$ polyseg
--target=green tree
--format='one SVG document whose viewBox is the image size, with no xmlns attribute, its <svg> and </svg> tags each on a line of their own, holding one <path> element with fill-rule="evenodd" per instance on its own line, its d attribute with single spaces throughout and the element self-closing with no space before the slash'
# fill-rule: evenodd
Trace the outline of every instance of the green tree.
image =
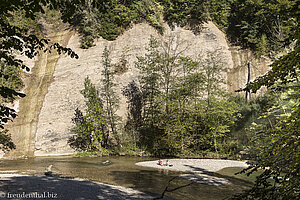
<svg viewBox="0 0 300 200">
<path fill-rule="evenodd" d="M 158 49 L 159 46 L 158 41 L 153 38 L 150 38 L 149 46 L 146 48 L 147 52 L 144 57 L 137 57 L 136 67 L 140 70 L 139 82 L 142 95 L 142 102 L 143 106 L 142 115 L 142 125 L 140 130 L 140 134 L 141 140 L 146 147 L 150 152 L 153 152 L 153 149 L 156 149 L 155 144 L 159 145 L 157 141 L 158 141 L 163 133 L 163 129 L 161 129 L 161 123 L 160 119 L 162 110 L 161 109 L 163 105 L 160 98 L 161 93 L 160 88 L 160 80 L 161 76 L 160 71 L 160 66 L 161 68 L 159 57 L 160 53 Z"/>
<path fill-rule="evenodd" d="M 246 170 L 250 174 L 258 169 L 263 169 L 263 173 L 257 177 L 254 187 L 236 198 L 241 199 L 258 199 L 262 198 L 267 199 L 298 199 L 299 197 L 299 150 L 300 123 L 299 122 L 299 99 L 300 95 L 299 90 L 299 83 L 294 83 L 292 84 L 287 84 L 288 88 L 281 92 L 274 105 L 263 114 L 260 121 L 254 124 L 252 128 L 255 133 L 254 137 L 252 139 L 253 147 L 251 148 L 252 154 L 255 154 L 254 160 L 251 162 L 251 166 Z M 267 119 L 267 124 L 263 123 L 263 119 Z"/>
<path fill-rule="evenodd" d="M 139 57 L 136 65 L 140 70 L 140 79 L 141 89 L 143 96 L 143 122 L 141 130 L 141 136 L 149 147 L 155 152 L 174 153 L 182 152 L 194 146 L 201 146 L 209 140 L 213 141 L 215 151 L 217 151 L 218 146 L 217 142 L 221 142 L 229 131 L 234 121 L 237 112 L 236 105 L 233 101 L 229 101 L 224 91 L 225 83 L 223 77 L 225 73 L 225 67 L 220 60 L 220 55 L 216 52 L 209 52 L 207 55 L 197 62 L 188 57 L 181 56 L 186 47 L 180 47 L 175 37 L 169 37 L 168 41 L 163 41 L 161 46 L 154 38 L 150 38 L 150 43 L 145 57 Z M 209 143 L 206 148 L 211 148 Z"/>
<path fill-rule="evenodd" d="M 114 90 L 116 85 L 114 81 L 114 75 L 113 66 L 109 57 L 110 53 L 106 46 L 103 52 L 103 58 L 102 63 L 104 68 L 102 72 L 103 77 L 101 81 L 102 81 L 101 95 L 103 99 L 104 107 L 106 114 L 108 129 L 108 135 L 112 134 L 118 145 L 120 144 L 120 141 L 117 128 L 118 123 L 120 119 L 116 114 L 117 111 L 119 107 L 119 99 L 115 91 Z"/>
<path fill-rule="evenodd" d="M 0 72 L 2 76 L 1 75 L 0 80 L 1 86 L 3 86 L 9 88 L 13 89 L 11 90 L 16 90 L 18 91 L 22 89 L 23 85 L 22 75 L 23 75 L 22 71 L 13 66 L 7 66 L 4 64 L 0 65 Z M 3 98 L 1 101 L 5 102 L 14 100 L 14 97 L 10 97 L 6 98 Z"/>
<path fill-rule="evenodd" d="M 90 47 L 94 46 L 94 39 L 98 37 L 99 37 L 100 23 L 98 23 L 97 16 L 97 9 L 93 4 L 94 0 L 86 0 L 83 5 L 78 5 L 80 6 L 74 17 L 75 20 L 72 21 L 73 24 L 77 24 L 78 28 L 78 32 L 82 35 L 80 40 L 81 44 L 81 48 L 86 49 Z"/>
<path fill-rule="evenodd" d="M 88 130 L 88 125 L 84 116 L 82 112 L 77 108 L 76 109 L 72 121 L 75 125 L 71 130 L 71 131 L 74 135 L 71 136 L 68 140 L 68 144 L 73 148 L 76 150 L 83 151 L 92 151 L 93 147 L 92 149 L 91 141 L 92 141 L 90 133 L 86 130 Z"/>
<path fill-rule="evenodd" d="M 133 1 L 113 0 L 102 1 L 90 0 L 83 1 L 74 8 L 74 14 L 70 22 L 74 27 L 78 28 L 78 30 L 81 35 L 81 48 L 88 48 L 94 45 L 94 39 L 101 37 L 107 40 L 115 40 L 125 30 L 130 27 L 132 23 L 139 23 L 145 21 L 155 28 L 161 33 L 163 32 L 162 22 L 160 21 L 162 9 L 160 5 L 154 0 L 137 0 Z"/>
<path fill-rule="evenodd" d="M 86 109 L 86 113 L 84 116 L 79 109 L 75 109 L 75 116 L 72 120 L 75 126 L 71 131 L 74 135 L 69 138 L 68 142 L 71 147 L 77 150 L 84 151 L 99 151 L 101 156 L 103 152 L 103 147 L 105 147 L 107 139 L 106 130 L 106 122 L 105 111 L 103 107 L 103 103 L 100 97 L 99 98 L 99 93 L 95 86 L 90 82 L 92 81 L 87 76 L 84 83 L 84 88 L 80 93 L 85 97 Z"/>
<path fill-rule="evenodd" d="M 206 1 L 205 6 L 209 13 L 208 13 L 210 20 L 212 20 L 221 30 L 225 31 L 227 30 L 229 25 L 228 20 L 228 19 L 230 16 L 231 5 L 237 0 L 209 0 L 211 1 Z"/>
<path fill-rule="evenodd" d="M 166 135 L 163 140 L 170 146 L 168 147 L 173 147 L 177 152 L 182 152 L 196 143 L 197 137 L 197 133 L 199 126 L 199 98 L 201 95 L 199 92 L 203 85 L 204 77 L 199 71 L 199 63 L 195 61 L 188 57 L 182 56 L 178 58 L 177 69 L 175 69 L 176 73 L 173 79 L 172 89 L 169 95 L 169 99 L 167 103 L 169 108 L 164 117 L 167 120 L 165 124 L 165 129 Z"/>
<path fill-rule="evenodd" d="M 213 52 L 206 52 L 206 55 L 199 55 L 199 69 L 202 73 L 204 77 L 203 86 L 200 91 L 203 95 L 202 102 L 204 110 L 201 112 L 205 112 L 205 127 L 204 131 L 212 138 L 213 142 L 214 150 L 218 153 L 218 140 L 223 139 L 226 133 L 230 132 L 230 128 L 235 120 L 235 117 L 238 111 L 237 106 L 233 100 L 232 102 L 226 93 L 226 81 L 224 80 L 224 76 L 227 70 L 225 65 L 221 59 L 222 57 L 220 52 L 217 50 Z"/>
<path fill-rule="evenodd" d="M 137 143 L 140 139 L 140 130 L 142 123 L 142 114 L 143 104 L 142 93 L 139 88 L 137 84 L 133 81 L 123 88 L 122 94 L 127 98 L 128 108 L 127 120 L 125 126 L 125 130 L 129 132 L 133 138 L 135 147 L 136 150 L 137 144 Z"/>
<path fill-rule="evenodd" d="M 275 52 L 283 50 L 291 44 L 291 41 L 286 40 L 293 30 L 297 23 L 295 17 L 291 15 L 291 9 L 298 3 L 295 0 L 281 1 L 259 0 L 261 1 L 243 0 L 237 0 L 231 4 L 231 12 L 228 18 L 229 27 L 228 25 L 227 33 L 232 42 L 252 49 L 253 50 L 262 50 L 262 45 L 267 45 L 268 52 Z"/>
<path fill-rule="evenodd" d="M 168 146 L 168 148 L 173 150 L 173 153 L 177 153 L 182 152 L 189 148 L 196 143 L 195 133 L 199 124 L 197 120 L 198 114 L 194 107 L 186 104 L 182 105 L 178 105 L 179 101 L 176 101 L 170 104 L 170 112 L 168 116 L 168 120 L 165 126 L 165 131 L 166 135 L 162 139 Z"/>
<path fill-rule="evenodd" d="M 257 177 L 255 185 L 243 194 L 236 197 L 236 199 L 300 199 L 299 183 L 299 171 L 300 167 L 299 144 L 300 128 L 299 117 L 300 113 L 299 92 L 299 72 L 300 66 L 299 62 L 300 58 L 300 45 L 299 38 L 300 34 L 299 24 L 297 24 L 295 31 L 291 34 L 290 41 L 295 41 L 295 48 L 287 54 L 282 56 L 271 65 L 272 69 L 265 75 L 254 80 L 245 90 L 256 92 L 262 86 L 272 87 L 273 90 L 282 91 L 282 95 L 274 108 L 279 108 L 284 115 L 277 116 L 278 120 L 269 128 L 259 133 L 257 141 L 261 144 L 260 151 L 251 165 L 246 171 L 250 174 L 259 168 L 263 169 L 263 173 Z M 290 9 L 290 14 L 299 21 L 299 1 Z M 270 182 L 270 178 L 274 178 L 274 182 Z"/>
<path fill-rule="evenodd" d="M 233 101 L 232 101 L 228 98 L 223 97 L 222 99 L 218 99 L 212 98 L 211 100 L 210 107 L 208 107 L 206 114 L 206 123 L 205 121 L 206 129 L 213 140 L 213 143 L 214 149 L 217 153 L 218 152 L 218 148 L 222 148 L 218 143 L 219 140 L 220 145 L 226 135 L 230 132 L 231 128 L 235 122 L 238 111 L 237 104 Z"/>
<path fill-rule="evenodd" d="M 167 141 L 171 140 L 168 133 L 164 133 L 166 126 L 170 121 L 172 116 L 171 111 L 173 104 L 172 93 L 175 89 L 178 75 L 180 74 L 181 69 L 181 58 L 180 56 L 182 52 L 178 50 L 179 46 L 174 36 L 169 36 L 168 41 L 163 41 L 160 46 L 158 41 L 152 37 L 150 40 L 149 46 L 146 50 L 149 52 L 143 57 L 139 57 L 136 65 L 140 72 L 141 76 L 140 79 L 141 89 L 143 96 L 143 125 L 144 131 L 143 135 L 147 137 L 146 141 L 149 141 L 152 150 L 153 142 L 159 145 L 157 148 L 161 148 L 170 149 L 171 147 L 170 142 L 168 148 L 163 146 L 169 142 L 155 142 L 162 139 L 162 134 L 166 134 Z"/>
<path fill-rule="evenodd" d="M 271 118 L 265 118 L 263 119 L 259 117 L 268 111 L 267 110 L 273 106 L 275 101 L 276 97 L 273 92 L 269 91 L 262 96 L 259 96 L 250 100 L 251 101 L 245 101 L 245 97 L 237 96 L 232 99 L 236 102 L 239 111 L 236 122 L 231 130 L 230 137 L 226 138 L 224 142 L 231 144 L 232 147 L 228 146 L 227 152 L 231 152 L 236 153 L 247 150 L 249 157 L 255 157 L 257 152 L 252 148 L 251 142 L 251 138 L 256 135 L 252 128 L 253 124 L 265 124 L 266 128 L 270 123 Z"/>
<path fill-rule="evenodd" d="M 207 18 L 205 7 L 205 0 L 192 0 L 188 1 L 180 0 L 159 0 L 163 6 L 164 8 L 164 19 L 172 26 L 176 25 L 180 26 L 191 25 L 193 21 L 197 21 L 200 24 L 208 19 Z"/>
<path fill-rule="evenodd" d="M 150 39 L 149 47 L 146 50 L 149 52 L 143 57 L 137 57 L 138 61 L 136 62 L 136 66 L 140 71 L 140 75 L 139 79 L 141 90 L 143 97 L 143 116 L 144 124 L 148 124 L 150 126 L 157 126 L 159 121 L 158 116 L 160 109 L 158 98 L 159 94 L 161 93 L 159 89 L 159 82 L 160 76 L 159 72 L 160 68 L 159 64 L 157 62 L 157 58 L 159 54 L 158 47 L 158 42 L 153 38 Z"/>
<path fill-rule="evenodd" d="M 201 54 L 198 56 L 200 72 L 204 75 L 204 85 L 202 93 L 207 103 L 207 110 L 211 106 L 211 102 L 213 98 L 223 97 L 225 94 L 226 88 L 226 82 L 224 78 L 225 74 L 227 71 L 225 64 L 222 60 L 222 56 L 220 51 L 216 50 L 212 52 L 209 52 L 211 51 L 205 52 L 205 55 Z"/>
</svg>

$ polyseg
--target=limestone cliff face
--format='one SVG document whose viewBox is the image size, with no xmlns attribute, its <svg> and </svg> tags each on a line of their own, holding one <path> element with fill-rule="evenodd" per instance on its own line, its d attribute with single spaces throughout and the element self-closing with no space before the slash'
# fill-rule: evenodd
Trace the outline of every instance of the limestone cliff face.
<svg viewBox="0 0 300 200">
<path fill-rule="evenodd" d="M 83 87 L 85 77 L 89 76 L 94 84 L 99 88 L 100 84 L 102 67 L 102 53 L 106 45 L 111 49 L 111 57 L 114 64 L 121 60 L 121 56 L 125 49 L 130 49 L 127 58 L 129 64 L 126 72 L 116 76 L 116 81 L 118 85 L 116 88 L 117 93 L 120 94 L 121 102 L 120 109 L 117 113 L 125 120 L 126 112 L 126 100 L 121 94 L 121 89 L 133 80 L 137 80 L 138 76 L 138 72 L 134 65 L 137 56 L 142 56 L 146 53 L 145 48 L 149 42 L 149 38 L 153 36 L 161 41 L 168 40 L 170 35 L 175 36 L 177 40 L 185 50 L 182 54 L 196 58 L 198 54 L 219 49 L 222 61 L 226 64 L 228 68 L 227 79 L 229 83 L 227 87 L 231 92 L 244 86 L 247 80 L 247 64 L 248 60 L 252 60 L 252 80 L 256 76 L 263 74 L 268 70 L 268 64 L 265 59 L 255 60 L 249 51 L 229 47 L 225 36 L 212 22 L 205 24 L 201 33 L 196 35 L 191 31 L 181 28 L 177 28 L 170 30 L 167 26 L 165 35 L 161 36 L 150 26 L 146 24 L 137 24 L 120 36 L 114 41 L 107 41 L 103 39 L 98 39 L 95 46 L 87 50 L 79 49 L 79 37 L 75 32 L 70 38 L 67 45 L 79 55 L 80 59 L 73 59 L 63 55 L 58 58 L 53 70 L 53 76 L 50 72 L 51 82 L 42 90 L 46 93 L 40 98 L 42 102 L 41 106 L 35 113 L 32 120 L 36 123 L 30 130 L 26 128 L 27 123 L 18 122 L 16 126 L 21 130 L 15 131 L 14 128 L 11 132 L 14 139 L 21 136 L 15 136 L 30 133 L 30 137 L 27 143 L 17 144 L 18 152 L 18 156 L 24 155 L 25 149 L 30 149 L 26 155 L 31 156 L 64 155 L 73 153 L 73 151 L 67 144 L 67 140 L 70 136 L 70 129 L 73 125 L 71 119 L 76 108 L 84 110 L 84 100 L 80 92 Z M 25 106 L 19 106 L 19 118 L 27 118 L 23 114 L 27 109 L 26 116 L 30 114 L 31 110 Z M 36 73 L 34 70 L 36 66 L 32 69 L 32 73 Z M 30 89 L 31 82 L 27 85 Z"/>
<path fill-rule="evenodd" d="M 233 93 L 238 89 L 244 87 L 247 82 L 248 76 L 248 64 L 250 61 L 250 79 L 251 81 L 255 79 L 255 78 L 264 74 L 269 70 L 269 66 L 271 63 L 270 59 L 264 57 L 256 58 L 255 57 L 251 51 L 246 49 L 241 49 L 238 47 L 232 47 L 230 48 L 231 54 L 231 58 L 233 62 L 233 68 L 230 69 L 227 74 L 228 87 L 229 91 Z M 255 96 L 263 94 L 266 90 L 266 88 L 261 88 L 255 95 Z"/>
<path fill-rule="evenodd" d="M 17 112 L 18 110 L 18 115 L 14 122 L 9 124 L 8 127 L 12 136 L 12 140 L 16 145 L 16 149 L 8 153 L 5 157 L 30 157 L 34 156 L 35 146 L 35 140 L 36 132 L 39 120 L 39 117 L 45 96 L 51 83 L 56 64 L 58 60 L 59 56 L 57 52 L 53 52 L 51 53 L 44 53 L 37 56 L 34 60 L 30 60 L 26 59 L 24 60 L 27 65 L 32 68 L 31 72 L 27 75 L 24 81 L 25 85 L 24 93 L 26 94 L 26 97 L 21 99 L 17 102 L 16 102 L 14 107 Z M 65 41 L 68 41 L 70 34 L 66 31 L 59 31 L 61 32 L 51 33 L 49 36 L 53 42 L 58 42 L 66 45 Z"/>
</svg>

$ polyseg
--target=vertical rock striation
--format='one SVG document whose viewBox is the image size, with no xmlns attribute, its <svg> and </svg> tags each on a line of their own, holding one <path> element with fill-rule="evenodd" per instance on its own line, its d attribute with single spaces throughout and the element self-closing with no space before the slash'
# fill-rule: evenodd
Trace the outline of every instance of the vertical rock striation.
<svg viewBox="0 0 300 200">
<path fill-rule="evenodd" d="M 40 112 L 43 105 L 44 99 L 48 91 L 48 88 L 52 81 L 55 68 L 57 62 L 59 57 L 58 53 L 55 50 L 50 53 L 41 53 L 35 61 L 34 66 L 31 70 L 30 74 L 28 74 L 25 80 L 25 88 L 24 92 L 27 96 L 19 100 L 18 115 L 13 123 L 9 124 L 8 128 L 12 136 L 12 140 L 16 145 L 16 150 L 11 151 L 4 156 L 12 158 L 17 157 L 33 157 L 35 149 L 35 142 L 36 132 L 38 124 Z M 51 41 L 60 43 L 64 40 L 68 40 L 69 34 L 68 30 L 63 32 L 58 32 L 49 36 Z"/>
<path fill-rule="evenodd" d="M 250 62 L 250 72 L 251 76 L 250 79 L 252 82 L 255 78 L 264 74 L 269 70 L 269 66 L 271 63 L 270 59 L 269 59 L 265 57 L 255 57 L 251 51 L 246 49 L 242 49 L 238 47 L 231 47 L 230 49 L 231 53 L 231 57 L 233 62 L 233 68 L 229 69 L 227 76 L 228 88 L 229 92 L 234 93 L 236 89 L 237 90 L 246 86 L 248 75 L 248 63 Z M 256 95 L 262 95 L 267 90 L 264 88 L 258 91 Z M 243 91 L 240 95 L 244 95 Z"/>
</svg>

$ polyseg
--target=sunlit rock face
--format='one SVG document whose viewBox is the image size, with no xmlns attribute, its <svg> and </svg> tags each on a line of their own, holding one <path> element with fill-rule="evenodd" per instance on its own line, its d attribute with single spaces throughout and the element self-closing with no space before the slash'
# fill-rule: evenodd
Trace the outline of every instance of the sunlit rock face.
<svg viewBox="0 0 300 200">
<path fill-rule="evenodd" d="M 250 64 L 250 79 L 251 81 L 260 76 L 264 74 L 269 70 L 269 66 L 271 63 L 270 59 L 269 59 L 265 57 L 256 57 L 251 51 L 246 49 L 242 49 L 238 47 L 232 47 L 230 48 L 231 54 L 231 58 L 233 62 L 233 68 L 229 69 L 227 76 L 228 88 L 229 92 L 233 93 L 238 89 L 243 88 L 247 82 L 248 76 L 248 64 Z M 253 97 L 264 94 L 266 92 L 266 88 L 262 88 L 254 95 L 253 93 L 252 95 Z M 241 94 L 239 95 L 245 95 L 243 94 L 239 93 Z"/>
<path fill-rule="evenodd" d="M 11 121 L 7 126 L 11 134 L 12 139 L 16 146 L 16 149 L 6 154 L 5 157 L 9 158 L 22 157 L 30 157 L 34 156 L 35 146 L 35 139 L 38 122 L 41 109 L 42 108 L 44 99 L 48 91 L 48 87 L 52 84 L 51 83 L 55 69 L 56 63 L 60 57 L 56 51 L 45 53 L 41 53 L 33 60 L 23 59 L 25 64 L 31 68 L 30 73 L 27 73 L 24 77 L 25 88 L 23 89 L 26 96 L 25 98 L 22 98 L 15 102 L 14 109 L 18 111 L 18 115 L 11 124 Z M 68 38 L 70 35 L 68 31 L 60 31 L 53 33 L 49 33 L 48 36 L 53 42 L 58 42 L 67 45 Z"/>
<path fill-rule="evenodd" d="M 119 63 L 125 51 L 127 53 L 126 60 L 128 61 L 127 70 L 116 75 L 115 80 L 117 84 L 116 91 L 119 95 L 121 101 L 118 113 L 125 122 L 127 109 L 126 100 L 121 94 L 122 88 L 127 85 L 130 81 L 138 79 L 138 71 L 135 67 L 136 57 L 145 55 L 147 46 L 151 36 L 155 37 L 161 42 L 169 42 L 171 37 L 173 41 L 171 49 L 175 50 L 183 55 L 192 57 L 196 60 L 200 55 L 204 55 L 208 51 L 219 51 L 217 55 L 222 61 L 228 69 L 228 73 L 223 76 L 228 80 L 227 89 L 232 92 L 244 86 L 247 80 L 247 63 L 250 59 L 253 63 L 252 74 L 252 79 L 256 76 L 263 74 L 267 71 L 268 67 L 267 63 L 265 59 L 254 59 L 251 53 L 247 51 L 229 47 L 225 35 L 211 22 L 204 25 L 200 33 L 195 35 L 193 31 L 182 28 L 176 27 L 172 30 L 165 24 L 166 31 L 163 36 L 159 35 L 153 27 L 143 23 L 134 25 L 120 36 L 114 41 L 108 41 L 101 38 L 95 41 L 95 46 L 86 50 L 80 49 L 79 45 L 80 36 L 74 32 L 71 37 L 66 39 L 67 45 L 79 55 L 79 59 L 73 59 L 67 56 L 61 55 L 57 60 L 51 83 L 44 89 L 46 93 L 42 100 L 43 102 L 36 119 L 37 125 L 31 130 L 33 133 L 31 144 L 35 148 L 31 150 L 34 156 L 59 155 L 73 154 L 73 150 L 68 146 L 67 141 L 71 134 L 70 130 L 73 125 L 71 120 L 74 115 L 74 110 L 77 108 L 84 110 L 84 99 L 80 93 L 83 88 L 84 78 L 88 75 L 93 83 L 99 88 L 101 87 L 102 55 L 105 45 L 109 48 L 111 52 L 112 63 Z M 12 132 L 12 134 L 21 134 L 22 130 L 17 133 Z M 23 113 L 22 108 L 19 113 Z"/>
</svg>

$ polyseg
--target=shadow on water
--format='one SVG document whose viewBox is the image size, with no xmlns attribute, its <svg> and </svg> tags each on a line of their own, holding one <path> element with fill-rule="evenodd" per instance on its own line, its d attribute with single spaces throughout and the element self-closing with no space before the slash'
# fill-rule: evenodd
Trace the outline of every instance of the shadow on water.
<svg viewBox="0 0 300 200">
<path fill-rule="evenodd" d="M 237 192 L 240 192 L 250 186 L 249 182 L 232 177 L 228 176 L 224 176 L 217 173 L 204 173 L 210 175 L 225 178 L 229 180 L 230 184 L 216 187 L 216 186 L 195 183 L 189 186 L 190 181 L 180 178 L 173 180 L 170 185 L 170 189 L 188 185 L 188 186 L 179 189 L 170 193 L 166 193 L 166 196 L 176 199 L 202 200 L 224 199 L 225 197 L 229 197 Z M 117 183 L 117 185 L 125 185 L 129 183 L 131 184 L 127 186 L 137 189 L 141 191 L 146 191 L 156 193 L 162 193 L 168 184 L 169 180 L 173 178 L 184 173 L 179 172 L 174 172 L 166 170 L 147 168 L 141 168 L 137 166 L 138 171 L 125 171 L 119 170 L 110 172 L 110 176 L 113 177 L 113 182 Z M 204 169 L 199 168 L 199 172 L 204 172 Z"/>
<path fill-rule="evenodd" d="M 14 194 L 21 194 L 26 191 L 32 191 L 31 194 L 30 198 L 25 199 L 54 199 L 69 200 L 84 199 L 91 200 L 102 199 L 125 200 L 123 199 L 137 200 L 141 199 L 141 195 L 142 194 L 129 194 L 116 188 L 111 188 L 110 186 L 103 184 L 98 184 L 88 181 L 78 181 L 70 179 L 66 179 L 47 177 L 40 177 L 30 176 L 25 178 L 23 177 L 14 177 L 7 181 L 1 181 L 1 187 L 4 188 L 8 187 L 14 191 L 0 191 L 5 193 L 5 196 L 0 196 L 11 200 Z M 146 199 L 152 199 L 150 196 L 144 195 L 142 197 Z M 12 186 L 17 182 L 18 188 Z M 23 199 L 21 198 L 13 198 L 14 199 Z M 30 193 L 28 192 L 27 195 L 30 195 Z"/>
<path fill-rule="evenodd" d="M 0 171 L 11 170 L 17 170 L 20 172 L 25 172 L 32 175 L 42 175 L 49 165 L 53 165 L 53 171 L 56 171 L 63 176 L 68 176 L 77 177 L 109 184 L 118 185 L 135 189 L 149 193 L 161 194 L 167 186 L 170 179 L 181 174 L 180 172 L 174 172 L 165 170 L 141 167 L 134 164 L 138 162 L 150 160 L 155 160 L 155 158 L 123 157 L 83 158 L 61 157 L 56 158 L 37 158 L 25 160 L 2 161 L 0 164 Z M 214 186 L 196 183 L 195 183 L 172 192 L 168 192 L 164 195 L 174 199 L 183 200 L 214 200 L 223 199 L 243 190 L 249 187 L 250 183 L 237 178 L 228 176 L 228 174 L 210 173 L 205 172 L 206 174 L 226 178 L 230 181 L 230 184 L 219 186 Z M 188 185 L 190 181 L 181 178 L 177 178 L 170 183 L 170 189 L 184 185 Z M 107 165 L 103 163 L 108 159 L 111 163 Z M 204 172 L 204 170 L 200 168 L 194 168 L 200 172 Z M 239 169 L 235 169 L 236 173 Z"/>
</svg>

